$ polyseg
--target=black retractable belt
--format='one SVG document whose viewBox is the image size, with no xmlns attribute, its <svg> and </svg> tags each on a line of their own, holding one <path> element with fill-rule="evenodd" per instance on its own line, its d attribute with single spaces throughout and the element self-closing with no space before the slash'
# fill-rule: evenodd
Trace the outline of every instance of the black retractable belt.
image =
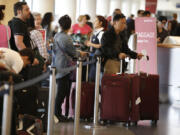
<svg viewBox="0 0 180 135">
<path fill-rule="evenodd" d="M 12 81 L 15 83 L 18 83 L 22 81 L 23 79 L 22 75 L 17 74 L 7 71 L 0 71 L 0 82 L 4 82 L 9 81 L 9 77 L 12 76 L 12 80 L 13 79 Z"/>
</svg>

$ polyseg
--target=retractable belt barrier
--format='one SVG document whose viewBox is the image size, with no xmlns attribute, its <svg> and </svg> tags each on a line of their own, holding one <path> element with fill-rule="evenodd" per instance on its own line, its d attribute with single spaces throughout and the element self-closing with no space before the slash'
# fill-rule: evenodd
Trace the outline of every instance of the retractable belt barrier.
<svg viewBox="0 0 180 135">
<path fill-rule="evenodd" d="M 50 67 L 46 72 L 39 76 L 30 80 L 29 80 L 19 83 L 13 85 L 13 83 L 12 82 L 3 84 L 4 85 L 0 86 L 0 96 L 4 96 L 3 107 L 2 132 L 1 134 L 4 135 L 10 135 L 11 123 L 12 106 L 13 94 L 14 91 L 17 91 L 22 89 L 33 85 L 41 81 L 50 77 L 49 97 L 48 114 L 48 128 L 47 133 L 48 135 L 52 135 L 53 133 L 54 113 L 55 94 L 56 90 L 56 71 L 55 67 L 50 66 Z M 76 113 L 75 120 L 75 124 L 74 133 L 77 135 L 77 132 L 79 127 L 80 107 L 81 84 L 81 80 L 82 66 L 84 66 L 95 63 L 96 61 L 96 59 L 92 59 L 91 61 L 84 62 L 82 61 L 85 61 L 80 58 L 78 58 L 77 63 L 76 65 L 67 68 L 59 69 L 58 71 L 63 73 L 64 72 L 68 72 L 72 71 L 76 69 L 77 74 L 76 78 L 77 82 L 76 87 L 77 91 L 76 92 L 76 110 L 75 108 Z M 10 73 L 9 76 L 11 76 Z"/>
</svg>

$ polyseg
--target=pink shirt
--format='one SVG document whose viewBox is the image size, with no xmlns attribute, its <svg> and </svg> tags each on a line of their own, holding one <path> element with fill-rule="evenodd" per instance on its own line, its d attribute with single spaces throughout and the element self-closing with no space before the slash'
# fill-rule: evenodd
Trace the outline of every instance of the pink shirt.
<svg viewBox="0 0 180 135">
<path fill-rule="evenodd" d="M 79 33 L 84 34 L 89 34 L 92 30 L 90 26 L 86 24 L 85 23 L 84 27 L 80 27 L 79 24 L 75 24 L 72 26 L 72 30 L 73 32 L 71 33 L 75 34 Z"/>
<path fill-rule="evenodd" d="M 4 25 L 0 25 L 0 47 L 8 48 L 8 43 L 7 36 L 7 32 L 6 28 L 7 26 Z M 8 25 L 8 28 L 9 40 L 11 36 L 11 31 Z"/>
</svg>

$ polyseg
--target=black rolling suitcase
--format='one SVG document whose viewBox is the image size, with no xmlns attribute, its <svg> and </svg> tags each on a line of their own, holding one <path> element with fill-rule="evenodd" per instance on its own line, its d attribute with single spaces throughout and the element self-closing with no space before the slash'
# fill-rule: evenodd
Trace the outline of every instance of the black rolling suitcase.
<svg viewBox="0 0 180 135">
<path fill-rule="evenodd" d="M 49 88 L 39 88 L 37 99 L 37 117 L 41 119 L 43 124 L 43 129 L 45 133 L 47 130 L 47 126 L 48 110 L 48 106 Z"/>
</svg>

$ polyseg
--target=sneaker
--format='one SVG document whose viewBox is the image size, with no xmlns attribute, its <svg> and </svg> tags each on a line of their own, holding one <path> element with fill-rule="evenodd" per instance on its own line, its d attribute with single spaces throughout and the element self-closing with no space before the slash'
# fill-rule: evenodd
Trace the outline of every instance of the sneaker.
<svg viewBox="0 0 180 135">
<path fill-rule="evenodd" d="M 67 117 L 60 115 L 62 116 L 55 116 L 58 118 L 59 122 L 68 122 L 69 121 Z"/>
<path fill-rule="evenodd" d="M 71 122 L 75 121 L 74 120 L 71 116 L 68 120 Z"/>
</svg>

